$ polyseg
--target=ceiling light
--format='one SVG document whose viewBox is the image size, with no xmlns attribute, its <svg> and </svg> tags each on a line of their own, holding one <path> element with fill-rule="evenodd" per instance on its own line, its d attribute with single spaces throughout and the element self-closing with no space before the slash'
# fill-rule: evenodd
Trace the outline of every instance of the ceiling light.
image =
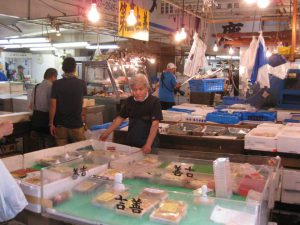
<svg viewBox="0 0 300 225">
<path fill-rule="evenodd" d="M 52 46 L 51 43 L 39 43 L 37 44 L 22 44 L 22 47 L 25 48 L 33 48 L 38 47 L 36 48 L 47 47 L 51 47 Z"/>
<path fill-rule="evenodd" d="M 156 59 L 154 58 L 150 58 L 149 61 L 152 65 L 153 64 L 156 62 Z"/>
<path fill-rule="evenodd" d="M 231 46 L 229 50 L 229 55 L 233 55 L 234 54 L 234 50 Z"/>
<path fill-rule="evenodd" d="M 130 11 L 129 15 L 126 20 L 127 21 L 127 25 L 129 26 L 133 26 L 137 23 L 137 19 L 135 15 L 134 14 L 134 10 L 133 7 Z"/>
<path fill-rule="evenodd" d="M 121 48 L 117 45 L 89 45 L 85 48 L 90 49 L 118 49 Z"/>
<path fill-rule="evenodd" d="M 113 71 L 115 71 L 115 72 L 119 69 L 116 67 L 117 66 L 113 67 Z"/>
<path fill-rule="evenodd" d="M 181 40 L 183 40 L 187 38 L 187 34 L 184 27 L 182 27 L 181 30 L 180 34 Z"/>
<path fill-rule="evenodd" d="M 244 1 L 248 4 L 252 4 L 256 2 L 256 0 L 246 0 Z"/>
<path fill-rule="evenodd" d="M 60 48 L 74 48 L 79 47 L 77 48 L 83 47 L 87 47 L 88 45 L 88 43 L 86 42 L 67 42 L 65 43 L 55 43 L 54 42 L 53 47 Z"/>
<path fill-rule="evenodd" d="M 260 8 L 265 8 L 269 6 L 270 2 L 270 0 L 257 0 L 257 6 Z"/>
<path fill-rule="evenodd" d="M 9 44 L 9 41 L 7 40 L 0 40 L 0 44 Z"/>
<path fill-rule="evenodd" d="M 20 48 L 21 48 L 21 45 L 17 44 L 12 44 L 14 45 L 1 45 L 0 47 L 7 49 Z"/>
<path fill-rule="evenodd" d="M 46 47 L 44 48 L 30 48 L 30 51 L 51 51 L 58 50 L 56 48 L 52 47 Z"/>
<path fill-rule="evenodd" d="M 93 0 L 91 6 L 91 7 L 88 13 L 88 20 L 93 23 L 95 23 L 99 21 L 100 17 L 100 15 L 97 8 L 97 5 L 95 0 Z"/>
<path fill-rule="evenodd" d="M 27 43 L 42 43 L 49 42 L 49 39 L 47 38 L 42 37 L 38 38 L 24 38 L 10 39 L 9 42 L 14 44 L 14 43 L 18 44 Z"/>
<path fill-rule="evenodd" d="M 218 47 L 217 43 L 215 42 L 213 49 L 214 52 L 217 52 L 219 50 Z"/>
</svg>

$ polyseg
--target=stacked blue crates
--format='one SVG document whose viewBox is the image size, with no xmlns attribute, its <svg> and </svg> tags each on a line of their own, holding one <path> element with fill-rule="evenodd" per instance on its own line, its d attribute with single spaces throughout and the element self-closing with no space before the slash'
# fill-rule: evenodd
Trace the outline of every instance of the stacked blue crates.
<svg viewBox="0 0 300 225">
<path fill-rule="evenodd" d="M 206 79 L 190 80 L 189 83 L 190 88 L 190 92 L 200 92 L 205 93 L 218 92 L 222 92 L 224 91 L 225 79 L 223 78 L 215 78 L 213 79 Z"/>
</svg>

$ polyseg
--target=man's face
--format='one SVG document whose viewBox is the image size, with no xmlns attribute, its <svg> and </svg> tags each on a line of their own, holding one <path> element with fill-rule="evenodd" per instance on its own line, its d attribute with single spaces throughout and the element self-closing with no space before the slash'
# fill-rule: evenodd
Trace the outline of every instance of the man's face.
<svg viewBox="0 0 300 225">
<path fill-rule="evenodd" d="M 137 101 L 143 101 L 145 98 L 148 92 L 148 90 L 146 86 L 142 84 L 137 84 L 132 87 L 132 94 Z"/>
<path fill-rule="evenodd" d="M 22 74 L 24 70 L 21 66 L 19 69 L 18 67 L 18 73 Z"/>
<path fill-rule="evenodd" d="M 56 80 L 57 80 L 57 76 L 51 76 L 50 81 L 53 82 Z"/>
</svg>

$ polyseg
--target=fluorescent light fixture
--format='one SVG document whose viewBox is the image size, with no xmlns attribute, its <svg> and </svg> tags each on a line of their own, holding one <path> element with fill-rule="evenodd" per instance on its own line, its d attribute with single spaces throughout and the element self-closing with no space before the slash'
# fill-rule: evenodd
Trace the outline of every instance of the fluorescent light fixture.
<svg viewBox="0 0 300 225">
<path fill-rule="evenodd" d="M 10 39 L 9 42 L 14 44 L 18 44 L 33 43 L 44 43 L 49 42 L 49 39 L 48 38 L 40 37 L 38 38 L 24 38 Z"/>
<path fill-rule="evenodd" d="M 9 44 L 9 41 L 7 40 L 0 40 L 0 44 Z"/>
<path fill-rule="evenodd" d="M 15 16 L 4 14 L 0 14 L 0 16 L 14 18 L 21 18 L 17 16 Z"/>
<path fill-rule="evenodd" d="M 51 51 L 58 50 L 54 47 L 47 47 L 43 48 L 30 48 L 30 51 Z"/>
<path fill-rule="evenodd" d="M 22 44 L 22 47 L 25 48 L 33 48 L 37 47 L 38 48 L 47 47 L 51 47 L 52 46 L 51 43 L 38 43 L 36 44 Z"/>
<path fill-rule="evenodd" d="M 54 43 L 53 46 L 57 48 L 67 48 L 86 47 L 89 45 L 87 42 L 68 42 L 64 43 Z"/>
<path fill-rule="evenodd" d="M 117 45 L 90 45 L 85 48 L 90 49 L 99 49 L 97 48 L 102 49 L 117 49 L 121 48 Z"/>
<path fill-rule="evenodd" d="M 18 48 L 22 48 L 21 45 L 15 44 L 11 45 L 1 45 L 0 47 L 7 49 Z"/>
</svg>

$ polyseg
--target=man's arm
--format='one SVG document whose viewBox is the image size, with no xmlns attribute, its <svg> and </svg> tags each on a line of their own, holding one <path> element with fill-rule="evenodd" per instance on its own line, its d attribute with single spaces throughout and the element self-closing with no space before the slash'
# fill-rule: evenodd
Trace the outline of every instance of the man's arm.
<svg viewBox="0 0 300 225">
<path fill-rule="evenodd" d="M 159 120 L 156 120 L 152 121 L 152 122 L 150 130 L 146 143 L 142 148 L 143 152 L 147 154 L 151 152 L 153 142 L 157 134 L 159 126 Z"/>
<path fill-rule="evenodd" d="M 116 118 L 113 122 L 111 126 L 100 136 L 99 140 L 104 141 L 105 141 L 110 134 L 121 125 L 121 124 L 125 119 L 119 116 L 119 117 Z"/>
<path fill-rule="evenodd" d="M 56 129 L 54 125 L 54 120 L 56 112 L 57 100 L 53 98 L 51 98 L 50 103 L 49 117 L 49 121 L 50 131 L 51 135 L 55 136 L 56 134 Z"/>
</svg>

